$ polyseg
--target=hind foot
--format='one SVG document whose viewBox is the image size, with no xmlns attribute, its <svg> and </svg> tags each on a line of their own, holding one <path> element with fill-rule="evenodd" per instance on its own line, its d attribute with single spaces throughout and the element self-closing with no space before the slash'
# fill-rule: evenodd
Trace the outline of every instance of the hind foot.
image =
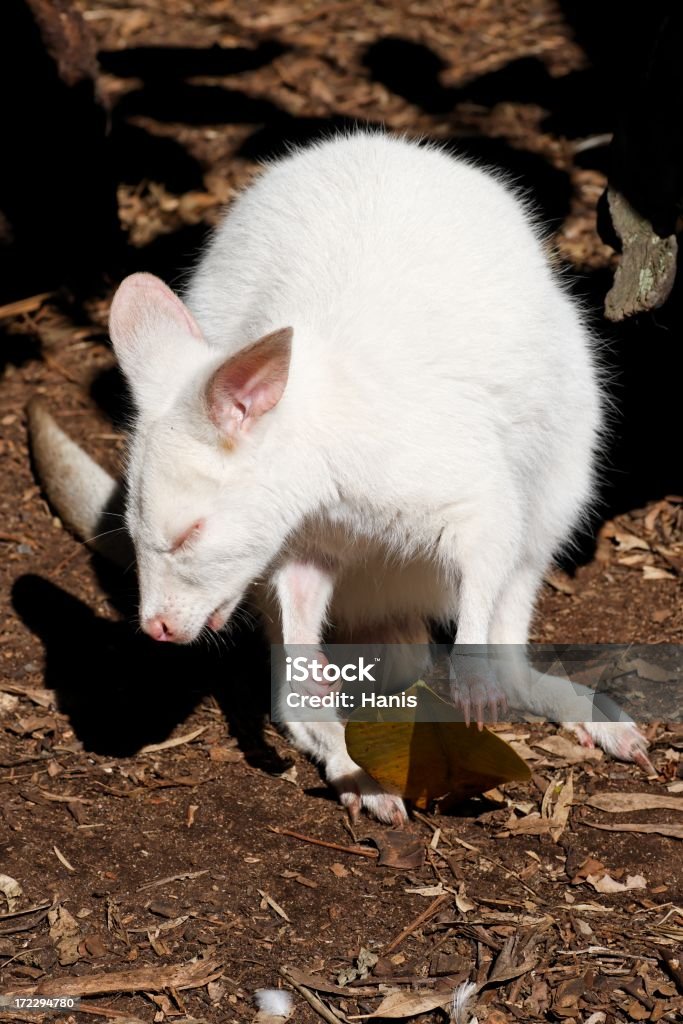
<svg viewBox="0 0 683 1024">
<path fill-rule="evenodd" d="M 575 734 L 581 744 L 586 747 L 599 747 L 611 756 L 623 761 L 634 762 L 647 772 L 657 774 L 647 754 L 648 743 L 645 737 L 635 724 L 630 722 L 585 722 L 568 724 L 565 726 Z"/>
</svg>

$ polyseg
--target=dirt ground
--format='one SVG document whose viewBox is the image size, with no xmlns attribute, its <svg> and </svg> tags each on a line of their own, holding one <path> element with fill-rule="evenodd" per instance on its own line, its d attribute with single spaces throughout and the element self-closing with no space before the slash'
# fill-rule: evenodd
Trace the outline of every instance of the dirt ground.
<svg viewBox="0 0 683 1024">
<path fill-rule="evenodd" d="M 679 1020 L 683 1006 L 682 724 L 658 717 L 648 696 L 659 683 L 680 684 L 680 666 L 642 653 L 627 671 L 641 690 L 655 775 L 578 747 L 571 736 L 535 722 L 499 727 L 530 762 L 534 777 L 441 814 L 417 815 L 404 832 L 364 822 L 352 828 L 313 767 L 268 724 L 268 656 L 260 633 L 247 620 L 234 629 L 224 651 L 157 646 L 135 631 L 135 581 L 93 558 L 54 518 L 32 473 L 24 410 L 29 396 L 40 392 L 68 431 L 113 471 L 121 464 L 125 399 L 105 336 L 112 281 L 83 295 L 62 290 L 2 315 L 0 351 L 4 372 L 0 401 L 2 602 L 0 641 L 0 991 L 84 993 L 83 1009 L 70 1020 L 246 1022 L 256 1019 L 255 990 L 280 986 L 294 992 L 294 1022 L 349 1021 L 373 1015 L 390 989 L 403 993 L 402 1009 L 379 1014 L 437 1022 L 453 985 L 473 979 L 480 1022 Z M 658 314 L 609 330 L 598 315 L 615 257 L 597 235 L 595 211 L 604 184 L 606 134 L 617 84 L 606 82 L 594 43 L 571 17 L 572 5 L 543 0 L 282 3 L 78 0 L 100 52 L 101 88 L 109 103 L 120 216 L 128 236 L 127 269 L 144 267 L 177 281 L 224 205 L 263 159 L 321 131 L 357 120 L 439 139 L 511 174 L 534 199 L 571 284 L 592 312 L 617 407 L 602 473 L 601 501 L 589 529 L 544 589 L 532 639 L 548 643 L 680 644 L 683 639 L 683 503 L 680 470 L 680 288 Z M 39 1011 L 16 1019 L 47 1020 Z"/>
</svg>

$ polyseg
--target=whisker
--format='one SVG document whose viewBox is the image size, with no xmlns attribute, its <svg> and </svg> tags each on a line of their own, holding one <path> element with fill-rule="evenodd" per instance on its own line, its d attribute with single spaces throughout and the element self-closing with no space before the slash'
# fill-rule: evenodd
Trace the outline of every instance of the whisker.
<svg viewBox="0 0 683 1024">
<path fill-rule="evenodd" d="M 119 533 L 126 532 L 125 527 L 118 527 L 111 530 L 106 531 L 85 539 L 81 542 L 86 545 L 90 544 L 104 537 Z"/>
</svg>

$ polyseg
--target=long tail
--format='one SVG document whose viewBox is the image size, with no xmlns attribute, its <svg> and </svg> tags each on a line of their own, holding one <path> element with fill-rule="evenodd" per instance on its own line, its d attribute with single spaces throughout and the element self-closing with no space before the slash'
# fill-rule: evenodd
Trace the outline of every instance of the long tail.
<svg viewBox="0 0 683 1024">
<path fill-rule="evenodd" d="M 30 443 L 39 480 L 50 504 L 65 525 L 92 549 L 123 568 L 129 567 L 134 558 L 131 540 L 123 528 L 124 489 L 122 485 L 113 478 L 70 438 L 58 425 L 41 399 L 35 396 L 29 403 L 27 411 Z"/>
</svg>

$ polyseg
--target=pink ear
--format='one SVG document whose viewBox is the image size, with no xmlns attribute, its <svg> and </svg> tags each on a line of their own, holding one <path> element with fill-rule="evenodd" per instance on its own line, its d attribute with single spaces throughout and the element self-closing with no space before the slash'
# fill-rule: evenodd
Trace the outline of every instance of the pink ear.
<svg viewBox="0 0 683 1024">
<path fill-rule="evenodd" d="M 282 397 L 288 378 L 293 330 L 288 327 L 272 332 L 230 358 L 217 369 L 209 383 L 207 394 L 209 414 L 212 421 L 225 436 L 234 439 L 254 421 L 274 407 Z"/>
<path fill-rule="evenodd" d="M 158 278 L 148 273 L 136 273 L 126 278 L 117 290 L 110 310 L 109 325 L 112 342 L 119 358 L 125 362 L 132 348 L 137 346 L 142 337 L 166 331 L 170 328 L 187 333 L 198 339 L 202 337 L 200 329 L 189 311 L 178 297 Z"/>
</svg>

